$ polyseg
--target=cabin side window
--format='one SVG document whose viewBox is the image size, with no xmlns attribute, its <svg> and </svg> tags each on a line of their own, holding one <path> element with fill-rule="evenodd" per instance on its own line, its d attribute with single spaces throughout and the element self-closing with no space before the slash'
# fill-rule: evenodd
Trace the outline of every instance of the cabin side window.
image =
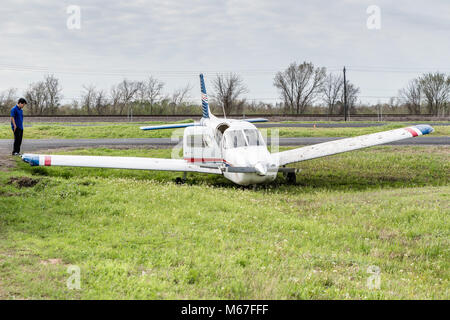
<svg viewBox="0 0 450 320">
<path fill-rule="evenodd" d="M 209 146 L 208 139 L 204 139 L 206 138 L 202 135 L 191 135 L 187 137 L 187 139 L 188 147 L 193 148 L 205 148 Z"/>
</svg>

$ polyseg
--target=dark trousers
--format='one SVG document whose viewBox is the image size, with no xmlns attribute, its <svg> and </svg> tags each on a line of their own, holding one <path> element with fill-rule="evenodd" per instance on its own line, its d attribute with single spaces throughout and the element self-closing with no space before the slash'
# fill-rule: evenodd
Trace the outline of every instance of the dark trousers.
<svg viewBox="0 0 450 320">
<path fill-rule="evenodd" d="M 13 154 L 16 153 L 20 153 L 20 149 L 22 141 L 23 135 L 23 129 L 21 129 L 17 127 L 15 131 L 14 132 L 14 141 Z"/>
</svg>

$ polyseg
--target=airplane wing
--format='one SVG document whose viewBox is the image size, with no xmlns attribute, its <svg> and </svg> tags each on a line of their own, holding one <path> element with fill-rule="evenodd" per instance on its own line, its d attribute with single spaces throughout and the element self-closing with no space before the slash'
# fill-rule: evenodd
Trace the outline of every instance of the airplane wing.
<svg viewBox="0 0 450 320">
<path fill-rule="evenodd" d="M 275 160 L 277 160 L 279 166 L 326 156 L 378 145 L 432 133 L 434 130 L 430 125 L 417 125 L 415 126 L 397 129 L 371 134 L 337 140 L 318 144 L 272 154 Z"/>
<path fill-rule="evenodd" d="M 215 174 L 222 174 L 221 169 L 213 167 L 205 167 L 189 163 L 182 159 L 147 158 L 141 157 L 122 157 L 100 156 L 83 156 L 61 155 L 47 155 L 25 154 L 22 157 L 23 161 L 27 162 L 32 166 L 63 166 L 84 167 L 107 168 L 126 169 L 149 170 L 169 171 L 190 172 L 210 173 Z"/>
<path fill-rule="evenodd" d="M 193 126 L 200 126 L 200 124 L 198 123 L 182 123 L 178 124 L 169 124 L 163 125 L 147 126 L 143 126 L 139 128 L 142 130 L 153 130 L 164 129 L 183 128 Z"/>
</svg>

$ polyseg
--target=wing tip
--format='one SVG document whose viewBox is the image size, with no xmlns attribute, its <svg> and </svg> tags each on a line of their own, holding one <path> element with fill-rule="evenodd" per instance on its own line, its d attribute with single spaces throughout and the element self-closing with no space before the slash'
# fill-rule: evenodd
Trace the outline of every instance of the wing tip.
<svg viewBox="0 0 450 320">
<path fill-rule="evenodd" d="M 430 125 L 426 124 L 423 124 L 419 125 L 413 126 L 417 129 L 424 135 L 432 133 L 435 131 L 433 127 Z"/>
<path fill-rule="evenodd" d="M 39 166 L 39 155 L 31 154 L 23 154 L 22 156 L 22 160 L 27 163 L 28 163 L 32 166 Z"/>
</svg>

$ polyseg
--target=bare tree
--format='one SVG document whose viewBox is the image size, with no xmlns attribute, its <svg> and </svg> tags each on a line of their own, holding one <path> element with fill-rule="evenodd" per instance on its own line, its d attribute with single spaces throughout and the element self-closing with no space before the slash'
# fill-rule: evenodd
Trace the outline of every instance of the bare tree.
<svg viewBox="0 0 450 320">
<path fill-rule="evenodd" d="M 145 81 L 141 81 L 137 83 L 138 89 L 136 95 L 137 100 L 140 106 L 148 105 L 150 108 L 150 115 L 153 111 L 153 107 L 155 103 L 159 102 L 162 98 L 162 90 L 164 86 L 164 83 L 151 76 Z"/>
<path fill-rule="evenodd" d="M 121 99 L 122 94 L 121 90 L 118 87 L 118 86 L 113 85 L 111 88 L 110 92 L 110 96 L 111 106 L 113 112 L 118 113 L 121 109 L 120 104 L 121 106 L 122 101 L 122 97 Z"/>
<path fill-rule="evenodd" d="M 303 113 L 308 105 L 312 104 L 318 93 L 321 89 L 324 80 L 326 76 L 326 68 L 315 68 L 313 64 L 305 62 L 301 64 L 291 63 L 285 71 L 277 73 L 274 79 L 274 86 L 278 88 L 288 110 L 294 111 L 298 114 Z"/>
<path fill-rule="evenodd" d="M 70 113 L 78 113 L 79 108 L 81 108 L 80 103 L 81 102 L 75 99 L 73 99 L 70 104 L 69 114 Z"/>
<path fill-rule="evenodd" d="M 172 108 L 173 110 L 172 111 L 174 115 L 176 112 L 176 107 L 185 104 L 190 97 L 190 92 L 192 88 L 190 84 L 187 84 L 185 87 L 179 88 L 175 90 L 170 98 L 170 100 L 169 104 Z"/>
<path fill-rule="evenodd" d="M 137 90 L 135 96 L 134 102 L 138 104 L 141 108 L 147 103 L 146 98 L 146 85 L 144 81 L 138 81 L 137 84 Z"/>
<path fill-rule="evenodd" d="M 55 114 L 60 105 L 60 100 L 61 102 L 62 97 L 61 93 L 62 89 L 59 84 L 59 80 L 55 77 L 52 75 L 47 75 L 44 80 L 45 87 L 47 94 L 46 106 L 47 112 L 51 114 Z"/>
<path fill-rule="evenodd" d="M 390 97 L 387 103 L 386 102 L 387 111 L 390 113 L 394 113 L 392 114 L 398 113 L 399 109 L 400 111 L 401 103 L 401 99 L 397 97 Z"/>
<path fill-rule="evenodd" d="M 120 92 L 120 99 L 119 110 L 119 114 L 123 114 L 124 109 L 127 109 L 131 107 L 131 104 L 135 98 L 140 86 L 140 83 L 135 81 L 130 81 L 126 79 L 125 79 L 120 83 L 118 84 L 117 88 Z"/>
<path fill-rule="evenodd" d="M 442 73 L 437 72 L 435 73 L 428 73 L 421 76 L 418 80 L 426 101 L 427 103 L 428 112 L 434 115 L 446 114 L 448 110 L 449 101 L 450 93 L 450 77 Z"/>
<path fill-rule="evenodd" d="M 407 86 L 399 91 L 399 96 L 402 101 L 406 106 L 410 114 L 420 114 L 421 112 L 422 89 L 420 83 L 418 79 L 414 79 L 409 82 Z"/>
<path fill-rule="evenodd" d="M 97 113 L 97 114 L 102 115 L 100 114 L 105 114 L 108 106 L 108 102 L 105 91 L 103 90 L 99 90 L 95 95 L 95 100 L 94 107 Z"/>
<path fill-rule="evenodd" d="M 343 80 L 342 76 L 333 75 L 331 72 L 325 79 L 323 85 L 321 92 L 322 92 L 324 101 L 327 105 L 328 109 L 328 114 L 330 115 L 336 112 L 336 107 L 340 98 L 341 98 L 343 86 Z"/>
<path fill-rule="evenodd" d="M 225 114 L 230 114 L 234 111 L 238 112 L 242 110 L 245 103 L 245 99 L 240 99 L 240 96 L 248 92 L 248 90 L 244 83 L 242 78 L 238 75 L 234 73 L 230 73 L 226 75 L 220 74 L 219 73 L 213 81 L 214 91 L 212 97 L 217 101 L 218 105 L 222 107 Z"/>
<path fill-rule="evenodd" d="M 9 114 L 10 109 L 15 105 L 17 98 L 17 89 L 13 88 L 9 88 L 11 89 L 6 90 L 1 93 L 0 94 L 0 113 L 3 114 Z"/>
<path fill-rule="evenodd" d="M 164 86 L 164 83 L 150 76 L 144 84 L 143 91 L 144 89 L 144 95 L 145 100 L 149 103 L 150 107 L 150 114 L 152 113 L 153 109 L 153 105 L 157 102 L 162 98 L 161 94 Z"/>
<path fill-rule="evenodd" d="M 83 91 L 82 96 L 82 108 L 86 110 L 86 111 L 89 115 L 92 114 L 92 111 L 94 108 L 96 97 L 96 89 L 94 85 L 90 85 L 88 86 L 83 86 L 84 93 Z"/>
<path fill-rule="evenodd" d="M 42 115 L 45 110 L 47 97 L 47 93 L 44 82 L 40 81 L 35 83 L 30 84 L 29 88 L 25 92 L 25 98 L 28 103 L 28 107 L 32 115 Z"/>
<path fill-rule="evenodd" d="M 360 91 L 360 88 L 349 82 L 349 80 L 347 80 L 347 101 L 348 107 L 351 113 L 355 113 L 356 110 L 355 110 L 357 99 L 358 101 L 358 95 Z M 344 94 L 342 91 L 342 101 L 344 101 Z"/>
<path fill-rule="evenodd" d="M 43 81 L 39 81 L 31 84 L 25 92 L 25 97 L 28 102 L 28 106 L 31 114 L 35 115 L 50 114 L 55 114 L 60 106 L 60 102 L 62 98 L 61 92 L 62 90 L 59 84 L 59 80 L 52 75 L 46 75 Z"/>
</svg>

